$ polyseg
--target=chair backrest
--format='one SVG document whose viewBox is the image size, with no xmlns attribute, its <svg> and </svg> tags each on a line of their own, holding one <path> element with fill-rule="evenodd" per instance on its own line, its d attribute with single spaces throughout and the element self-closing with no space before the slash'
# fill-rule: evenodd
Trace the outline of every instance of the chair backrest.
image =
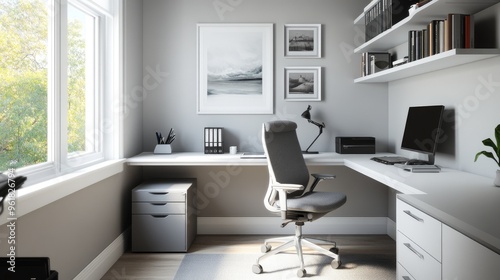
<svg viewBox="0 0 500 280">
<path fill-rule="evenodd" d="M 267 192 L 264 201 L 267 209 L 271 211 L 280 211 L 274 204 L 277 199 L 277 192 L 272 189 L 271 184 L 275 182 L 303 185 L 306 188 L 308 184 L 310 177 L 296 133 L 297 124 L 291 121 L 280 120 L 263 123 L 262 141 L 267 158 L 270 180 Z M 288 197 L 291 198 L 302 195 L 304 191 L 297 191 L 289 194 Z"/>
</svg>

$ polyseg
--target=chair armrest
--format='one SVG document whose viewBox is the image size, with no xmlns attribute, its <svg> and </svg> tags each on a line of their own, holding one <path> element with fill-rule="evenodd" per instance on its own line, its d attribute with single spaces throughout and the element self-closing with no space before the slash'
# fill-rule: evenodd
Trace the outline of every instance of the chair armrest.
<svg viewBox="0 0 500 280">
<path fill-rule="evenodd" d="M 328 179 L 335 179 L 336 177 L 336 175 L 328 174 L 312 174 L 310 175 L 314 177 L 314 178 L 323 180 Z"/>
<path fill-rule="evenodd" d="M 311 176 L 313 176 L 315 178 L 314 181 L 311 186 L 309 191 L 307 192 L 313 192 L 317 184 L 322 180 L 328 180 L 335 179 L 336 177 L 335 175 L 329 174 L 311 174 Z"/>
<path fill-rule="evenodd" d="M 279 197 L 280 209 L 283 212 L 281 213 L 286 212 L 287 208 L 287 193 L 296 191 L 303 190 L 305 187 L 299 184 L 288 184 L 274 183 L 276 184 L 272 184 L 272 188 L 276 189 L 278 192 Z M 282 214 L 282 218 L 283 216 L 285 214 Z"/>
<path fill-rule="evenodd" d="M 303 190 L 305 187 L 299 184 L 288 184 L 276 183 L 271 186 L 277 190 L 283 190 L 287 192 L 292 192 L 296 191 Z"/>
</svg>

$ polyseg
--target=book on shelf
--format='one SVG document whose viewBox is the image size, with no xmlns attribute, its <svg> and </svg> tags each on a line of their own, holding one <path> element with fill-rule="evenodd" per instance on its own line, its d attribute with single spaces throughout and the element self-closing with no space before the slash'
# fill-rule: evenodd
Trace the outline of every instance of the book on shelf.
<svg viewBox="0 0 500 280">
<path fill-rule="evenodd" d="M 365 26 L 365 41 L 369 41 L 380 34 L 389 29 L 394 25 L 409 15 L 409 10 L 410 6 L 419 2 L 415 0 L 373 0 L 364 8 Z"/>
<path fill-rule="evenodd" d="M 452 49 L 465 48 L 474 48 L 474 23 L 473 16 L 460 14 L 450 14 L 444 19 L 438 19 L 430 21 L 424 29 L 418 30 L 412 30 L 408 31 L 408 61 L 410 62 L 447 51 Z"/>
<path fill-rule="evenodd" d="M 395 67 L 405 64 L 408 62 L 408 56 L 405 57 L 397 60 L 396 60 L 392 62 L 392 66 Z"/>
</svg>

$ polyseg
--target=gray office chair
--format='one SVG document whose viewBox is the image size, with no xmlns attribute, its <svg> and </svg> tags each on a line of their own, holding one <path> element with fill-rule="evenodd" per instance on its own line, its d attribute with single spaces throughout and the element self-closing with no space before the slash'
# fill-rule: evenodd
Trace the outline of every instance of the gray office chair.
<svg viewBox="0 0 500 280">
<path fill-rule="evenodd" d="M 290 121 L 271 121 L 263 124 L 263 146 L 267 157 L 270 180 L 264 202 L 266 208 L 272 212 L 281 212 L 282 228 L 292 221 L 296 225 L 295 236 L 267 239 L 261 249 L 265 254 L 258 258 L 251 270 L 257 274 L 263 273 L 263 269 L 259 262 L 263 259 L 276 254 L 294 246 L 300 261 L 300 268 L 297 272 L 298 277 L 306 276 L 302 250 L 302 246 L 310 248 L 333 259 L 331 265 L 334 269 L 338 268 L 341 264 L 335 242 L 329 242 L 324 240 L 304 238 L 301 233 L 304 222 L 311 222 L 340 207 L 346 202 L 346 197 L 343 193 L 329 192 L 315 192 L 314 189 L 321 180 L 335 178 L 335 176 L 326 174 L 311 174 L 315 179 L 307 191 L 310 176 L 301 149 L 296 133 L 297 124 Z M 312 242 L 326 244 L 333 247 L 328 250 Z M 284 242 L 274 249 L 268 244 L 274 242 Z"/>
</svg>

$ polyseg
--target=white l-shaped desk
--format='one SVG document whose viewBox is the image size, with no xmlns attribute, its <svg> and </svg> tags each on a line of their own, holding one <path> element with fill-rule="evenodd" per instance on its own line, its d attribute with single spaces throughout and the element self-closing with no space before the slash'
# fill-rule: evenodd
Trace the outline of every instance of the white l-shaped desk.
<svg viewBox="0 0 500 280">
<path fill-rule="evenodd" d="M 333 153 L 304 154 L 307 165 L 312 166 L 321 166 L 344 165 L 389 187 L 401 193 L 397 197 L 479 243 L 495 252 L 500 255 L 500 188 L 494 186 L 492 179 L 465 172 L 443 168 L 440 173 L 411 173 L 402 169 L 370 160 L 375 155 L 349 155 Z M 243 166 L 263 166 L 267 164 L 266 159 L 240 159 L 241 154 L 232 155 L 228 154 L 179 153 L 159 155 L 151 153 L 142 153 L 127 160 L 128 165 L 139 166 L 222 166 L 226 165 Z"/>
</svg>

